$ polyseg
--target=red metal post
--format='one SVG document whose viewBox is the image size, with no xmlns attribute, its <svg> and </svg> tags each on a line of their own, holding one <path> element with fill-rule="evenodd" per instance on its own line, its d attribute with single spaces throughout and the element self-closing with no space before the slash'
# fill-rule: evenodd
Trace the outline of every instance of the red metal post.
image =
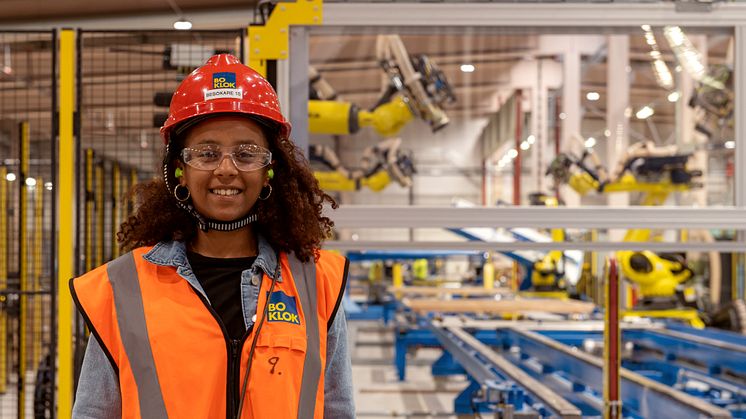
<svg viewBox="0 0 746 419">
<path fill-rule="evenodd" d="M 513 162 L 514 171 L 513 180 L 513 205 L 521 205 L 521 182 L 522 160 L 520 144 L 523 136 L 523 128 L 522 124 L 523 120 L 522 101 L 522 90 L 518 89 L 515 93 L 516 119 L 515 136 L 515 148 L 517 155 Z"/>
<path fill-rule="evenodd" d="M 604 339 L 604 419 L 621 419 L 620 380 L 621 359 L 620 352 L 621 347 L 620 318 L 620 309 L 619 300 L 620 288 L 617 264 L 616 260 L 612 258 L 606 261 L 608 266 L 605 291 L 606 297 Z"/>
</svg>

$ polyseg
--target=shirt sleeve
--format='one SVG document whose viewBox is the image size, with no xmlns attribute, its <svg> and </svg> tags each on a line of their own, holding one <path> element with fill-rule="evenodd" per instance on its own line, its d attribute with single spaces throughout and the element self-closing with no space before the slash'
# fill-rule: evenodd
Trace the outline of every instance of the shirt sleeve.
<svg viewBox="0 0 746 419">
<path fill-rule="evenodd" d="M 347 324 L 343 308 L 340 305 L 327 337 L 327 349 L 325 376 L 324 401 L 324 418 L 345 419 L 355 417 L 355 409 L 353 395 L 351 360 L 348 348 Z"/>
<path fill-rule="evenodd" d="M 118 378 L 109 360 L 95 337 L 91 333 L 86 349 L 77 388 L 76 397 L 72 413 L 72 419 L 121 419 L 121 395 Z"/>
</svg>

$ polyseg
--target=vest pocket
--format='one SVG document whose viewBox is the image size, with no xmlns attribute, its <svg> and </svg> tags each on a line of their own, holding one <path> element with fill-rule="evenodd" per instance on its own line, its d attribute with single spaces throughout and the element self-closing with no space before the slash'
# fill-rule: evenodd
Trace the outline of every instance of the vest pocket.
<svg viewBox="0 0 746 419">
<path fill-rule="evenodd" d="M 300 389 L 307 346 L 307 339 L 304 335 L 281 334 L 271 334 L 271 329 L 263 331 L 270 333 L 260 335 L 255 352 L 250 379 L 250 390 L 253 419 L 290 418 L 297 416 Z"/>
</svg>

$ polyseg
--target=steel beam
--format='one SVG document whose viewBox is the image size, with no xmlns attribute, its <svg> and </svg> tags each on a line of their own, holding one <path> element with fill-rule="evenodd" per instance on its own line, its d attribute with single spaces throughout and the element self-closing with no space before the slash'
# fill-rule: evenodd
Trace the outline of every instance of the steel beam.
<svg viewBox="0 0 746 419">
<path fill-rule="evenodd" d="M 582 413 L 575 406 L 513 364 L 462 329 L 457 327 L 449 327 L 443 330 L 432 325 L 431 329 L 443 346 L 462 365 L 469 375 L 481 382 L 489 380 L 497 380 L 502 381 L 509 380 L 520 386 L 534 400 L 541 403 L 549 410 L 559 418 L 575 418 L 580 419 Z M 494 368 L 500 375 L 495 375 Z"/>
<path fill-rule="evenodd" d="M 637 207 L 623 208 L 610 208 L 603 206 L 593 206 L 578 208 L 520 207 L 504 207 L 500 208 L 478 207 L 471 208 L 373 205 L 342 205 L 336 211 L 326 207 L 323 215 L 332 217 L 337 228 L 353 227 L 360 228 L 414 228 L 517 227 L 540 228 L 625 228 L 684 229 L 713 229 L 746 230 L 746 209 L 726 208 Z"/>
<path fill-rule="evenodd" d="M 746 376 L 746 346 L 725 342 L 702 336 L 697 336 L 670 330 L 646 331 L 630 331 L 625 332 L 624 336 L 626 341 L 632 341 L 638 346 L 656 350 L 662 352 L 668 359 L 683 359 L 697 362 L 707 367 L 711 373 L 716 374 L 726 369 L 735 374 Z"/>
<path fill-rule="evenodd" d="M 592 251 L 599 252 L 621 250 L 646 250 L 656 252 L 711 251 L 726 252 L 741 252 L 746 251 L 746 243 L 738 242 L 687 243 L 671 242 L 587 242 L 580 243 L 560 242 L 548 242 L 544 243 L 532 242 L 510 242 L 500 243 L 478 242 L 434 241 L 360 241 L 349 240 L 345 241 L 324 241 L 324 248 L 345 251 L 386 250 L 393 251 L 420 250 L 447 251 L 467 251 L 471 250 L 505 252 L 525 250 L 546 251 L 556 250 L 560 251 L 571 250 Z"/>
<path fill-rule="evenodd" d="M 727 410 L 714 406 L 699 399 L 632 372 L 626 369 L 621 369 L 623 404 L 625 408 L 636 412 L 643 417 L 658 417 L 662 412 L 666 412 L 666 417 L 685 418 L 731 418 L 730 414 Z M 602 373 L 603 363 L 601 359 L 573 349 L 554 340 L 534 332 L 507 329 L 497 333 L 503 334 L 510 345 L 519 347 L 522 355 L 534 358 L 544 365 L 551 366 L 556 371 L 561 372 L 572 381 L 587 386 L 600 393 L 602 387 Z"/>
<path fill-rule="evenodd" d="M 590 29 L 596 32 L 600 29 L 640 27 L 641 22 L 655 26 L 674 25 L 689 27 L 726 28 L 746 22 L 746 4 L 721 2 L 713 5 L 713 11 L 706 13 L 684 13 L 676 11 L 676 4 L 659 2 L 653 3 L 540 3 L 512 2 L 504 3 L 476 2 L 472 3 L 460 2 L 408 2 L 382 3 L 328 2 L 324 6 L 324 26 L 317 29 L 326 32 L 333 31 L 335 26 L 343 26 L 347 30 L 356 27 L 370 31 L 371 26 L 387 27 L 398 26 L 420 30 L 425 26 L 442 33 L 447 27 L 464 27 L 477 28 L 482 27 L 537 28 L 572 28 L 576 31 L 580 28 Z"/>
</svg>

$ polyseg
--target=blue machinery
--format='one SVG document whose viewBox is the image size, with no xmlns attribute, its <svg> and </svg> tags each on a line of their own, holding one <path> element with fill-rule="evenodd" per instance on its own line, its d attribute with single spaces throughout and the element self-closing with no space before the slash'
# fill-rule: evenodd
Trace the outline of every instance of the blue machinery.
<svg viewBox="0 0 746 419">
<path fill-rule="evenodd" d="M 412 347 L 428 346 L 444 348 L 443 354 L 432 366 L 433 375 L 467 374 L 470 384 L 455 400 L 455 413 L 495 412 L 498 417 L 542 418 L 547 417 L 569 418 L 600 417 L 603 411 L 602 388 L 602 359 L 592 354 L 592 349 L 603 346 L 602 323 L 589 324 L 522 322 L 465 322 L 447 318 L 442 321 L 427 321 L 416 329 L 399 329 L 396 333 L 396 364 L 400 379 L 405 379 L 406 353 Z M 672 324 L 659 327 L 623 325 L 622 334 L 627 352 L 622 362 L 621 377 L 622 416 L 626 418 L 746 418 L 746 336 L 721 331 L 696 329 Z"/>
</svg>

